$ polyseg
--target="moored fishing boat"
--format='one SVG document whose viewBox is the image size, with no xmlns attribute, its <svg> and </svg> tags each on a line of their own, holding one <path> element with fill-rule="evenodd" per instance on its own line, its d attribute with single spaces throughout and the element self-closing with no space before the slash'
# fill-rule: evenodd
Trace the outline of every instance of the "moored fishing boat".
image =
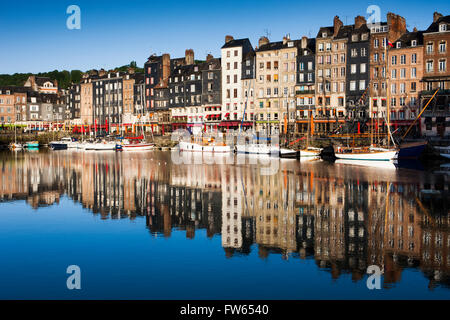
<svg viewBox="0 0 450 320">
<path fill-rule="evenodd" d="M 16 143 L 11 143 L 9 144 L 9 148 L 12 150 L 19 150 L 23 148 L 23 145 L 19 143 L 18 143 L 14 142 Z"/>
<path fill-rule="evenodd" d="M 39 142 L 37 141 L 30 141 L 28 142 L 24 145 L 28 148 L 38 148 L 39 146 Z"/>
<path fill-rule="evenodd" d="M 148 151 L 153 149 L 155 144 L 143 142 L 141 137 L 129 137 L 131 138 L 123 139 L 122 143 L 115 144 L 115 148 L 116 150 L 127 151 Z"/>
<path fill-rule="evenodd" d="M 91 147 L 92 149 L 93 150 L 101 151 L 108 150 L 115 150 L 116 148 L 116 144 L 115 142 L 101 141 L 97 141 L 99 142 L 94 143 L 93 142 L 91 146 L 88 146 L 88 151 Z"/>
<path fill-rule="evenodd" d="M 62 140 L 57 141 L 53 141 L 49 143 L 49 147 L 53 150 L 64 150 L 70 148 L 77 148 L 77 147 L 79 144 L 79 142 L 70 137 L 64 137 L 60 139 Z"/>
</svg>

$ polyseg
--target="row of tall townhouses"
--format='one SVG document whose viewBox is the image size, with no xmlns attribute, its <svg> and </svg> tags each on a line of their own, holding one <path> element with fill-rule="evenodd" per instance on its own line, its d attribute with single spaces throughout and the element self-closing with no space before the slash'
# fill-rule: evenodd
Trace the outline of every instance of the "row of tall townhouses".
<svg viewBox="0 0 450 320">
<path fill-rule="evenodd" d="M 444 16 L 435 12 L 433 16 L 433 22 L 423 34 L 424 39 L 423 56 L 424 62 L 423 66 L 424 70 L 422 81 L 423 81 L 423 86 L 420 98 L 423 103 L 429 99 L 437 88 L 441 89 L 434 100 L 432 101 L 431 105 L 424 114 L 424 119 L 422 127 L 422 131 L 429 135 L 448 136 L 450 133 L 450 70 L 448 66 L 450 55 L 448 47 L 450 40 L 450 16 Z"/>
<path fill-rule="evenodd" d="M 55 122 L 63 122 L 67 118 L 66 114 L 67 104 L 65 92 L 57 92 L 56 94 L 50 91 L 35 91 L 30 87 L 17 87 L 12 86 L 8 87 L 0 87 L 0 123 L 10 123 L 30 121 Z"/>
<path fill-rule="evenodd" d="M 221 58 L 215 58 L 208 54 L 205 61 L 195 60 L 193 49 L 186 49 L 184 58 L 171 58 L 168 53 L 158 56 L 152 54 L 144 65 L 144 73 L 135 73 L 131 68 L 126 72 L 90 71 L 84 75 L 81 82 L 70 87 L 66 94 L 59 91 L 57 82 L 47 78 L 31 76 L 21 89 L 26 95 L 27 104 L 25 108 L 14 99 L 2 96 L 0 103 L 0 119 L 3 123 L 16 121 L 61 120 L 60 115 L 49 117 L 50 107 L 44 103 L 59 105 L 44 95 L 51 95 L 67 102 L 62 119 L 75 124 L 98 125 L 101 129 L 124 124 L 129 127 L 138 122 L 160 135 L 183 127 L 193 132 L 238 129 L 241 125 L 244 130 L 250 129 L 267 134 L 284 133 L 304 135 L 308 132 L 318 134 L 367 132 L 372 131 L 386 132 L 386 123 L 390 122 L 393 130 L 405 130 L 419 114 L 436 90 L 440 89 L 422 116 L 421 123 L 411 131 L 421 135 L 446 136 L 450 135 L 450 71 L 448 67 L 450 32 L 450 17 L 434 12 L 431 25 L 425 30 L 407 30 L 405 18 L 388 12 L 385 22 L 367 23 L 363 16 L 356 16 L 353 24 L 345 25 L 338 16 L 334 17 L 332 25 L 320 28 L 315 38 L 292 39 L 288 34 L 280 41 L 271 42 L 267 37 L 261 37 L 255 48 L 248 38 L 236 39 L 228 35 L 221 49 Z M 20 89 L 3 88 L 2 95 L 8 90 L 15 93 Z"/>
</svg>

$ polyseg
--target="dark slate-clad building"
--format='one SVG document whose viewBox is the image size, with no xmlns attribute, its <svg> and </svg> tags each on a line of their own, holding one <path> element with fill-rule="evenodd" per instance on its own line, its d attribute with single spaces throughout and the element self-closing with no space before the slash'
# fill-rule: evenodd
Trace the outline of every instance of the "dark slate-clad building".
<svg viewBox="0 0 450 320">
<path fill-rule="evenodd" d="M 98 130 L 103 131 L 108 131 L 110 124 L 118 124 L 122 122 L 122 115 L 123 103 L 122 99 L 123 95 L 123 79 L 120 73 L 109 73 L 109 74 L 93 81 L 93 94 L 94 114 L 94 118 L 97 122 Z"/>
<path fill-rule="evenodd" d="M 221 94 L 221 58 L 215 58 L 211 55 L 208 55 L 206 61 L 199 66 L 202 73 L 202 101 L 205 129 L 209 131 L 217 130 L 221 120 L 221 105 L 222 101 Z"/>
<path fill-rule="evenodd" d="M 306 133 L 308 129 L 308 121 L 309 117 L 313 117 L 315 112 L 315 48 L 316 46 L 315 39 L 309 39 L 305 36 L 301 38 L 297 56 L 297 71 L 296 94 L 296 107 L 297 113 L 296 132 L 301 133 Z"/>
<path fill-rule="evenodd" d="M 370 44 L 369 39 L 370 31 L 367 26 L 365 18 L 361 16 L 356 16 L 354 24 L 348 38 L 347 55 L 347 62 L 346 71 L 347 75 L 346 88 L 346 111 L 349 118 L 353 121 L 365 123 L 369 116 L 369 97 L 366 90 L 369 86 L 369 48 Z M 352 125 L 350 125 L 349 129 L 352 129 Z"/>
<path fill-rule="evenodd" d="M 141 73 L 136 73 L 134 76 L 135 81 L 133 86 L 134 98 L 134 115 L 143 114 L 144 110 L 145 102 L 145 75 Z"/>
<path fill-rule="evenodd" d="M 154 87 L 158 84 L 160 79 L 162 76 L 163 61 L 163 57 L 167 56 L 169 55 L 165 54 L 161 56 L 151 55 L 147 61 L 144 65 L 145 83 L 145 112 L 153 111 L 155 102 L 154 95 Z M 170 61 L 170 56 L 168 58 Z"/>
<path fill-rule="evenodd" d="M 76 84 L 71 84 L 73 85 L 69 88 L 68 101 L 68 116 L 72 119 L 77 119 L 81 118 L 81 111 L 80 113 L 81 105 L 81 101 L 80 84 L 78 83 Z"/>
</svg>

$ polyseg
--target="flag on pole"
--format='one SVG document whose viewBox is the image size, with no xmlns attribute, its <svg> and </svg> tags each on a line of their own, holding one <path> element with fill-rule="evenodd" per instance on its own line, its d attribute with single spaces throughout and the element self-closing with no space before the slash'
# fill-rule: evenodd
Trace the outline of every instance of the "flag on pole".
<svg viewBox="0 0 450 320">
<path fill-rule="evenodd" d="M 394 47 L 393 43 L 388 40 L 387 42 L 390 47 L 393 48 Z"/>
</svg>

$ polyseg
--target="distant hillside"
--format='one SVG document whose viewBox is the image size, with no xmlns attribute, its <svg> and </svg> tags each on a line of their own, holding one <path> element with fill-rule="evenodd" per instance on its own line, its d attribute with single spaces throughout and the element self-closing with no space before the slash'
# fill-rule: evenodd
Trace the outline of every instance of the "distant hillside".
<svg viewBox="0 0 450 320">
<path fill-rule="evenodd" d="M 81 80 L 83 72 L 79 70 L 73 70 L 69 71 L 65 70 L 62 71 L 54 70 L 55 71 L 33 74 L 36 76 L 44 77 L 48 77 L 52 79 L 56 79 L 60 88 L 65 89 L 69 87 L 71 83 L 77 83 Z M 30 75 L 34 75 L 31 73 L 16 73 L 11 75 L 7 74 L 0 74 L 0 86 L 22 86 Z M 125 65 L 111 70 L 114 71 L 126 71 L 130 66 L 135 68 L 135 72 L 144 72 L 144 69 L 137 67 L 136 62 L 132 61 L 129 65 Z"/>
</svg>

